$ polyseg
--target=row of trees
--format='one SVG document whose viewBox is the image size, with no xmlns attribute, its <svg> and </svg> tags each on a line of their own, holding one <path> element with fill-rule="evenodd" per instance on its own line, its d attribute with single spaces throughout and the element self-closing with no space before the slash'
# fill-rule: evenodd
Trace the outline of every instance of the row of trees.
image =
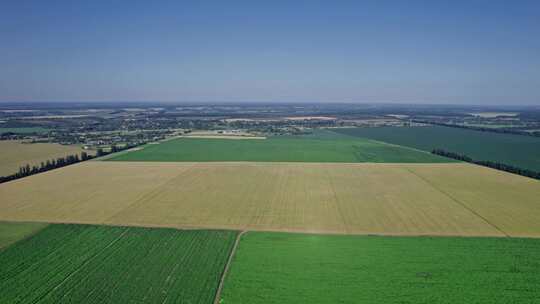
<svg viewBox="0 0 540 304">
<path fill-rule="evenodd" d="M 84 161 L 94 158 L 94 156 L 90 155 L 83 151 L 80 156 L 77 154 L 70 155 L 49 160 L 38 165 L 30 166 L 28 163 L 24 166 L 20 167 L 18 172 L 7 176 L 0 176 L 0 183 L 2 183 L 17 179 L 51 170 Z"/>
<path fill-rule="evenodd" d="M 110 151 L 105 151 L 101 148 L 96 149 L 96 157 L 99 157 L 118 152 L 133 148 L 142 145 L 146 144 L 146 142 L 142 141 L 141 142 L 129 143 L 126 144 L 122 146 L 112 145 L 110 149 Z"/>
<path fill-rule="evenodd" d="M 36 174 L 59 168 L 84 161 L 103 156 L 113 153 L 132 148 L 143 143 L 139 143 L 133 144 L 128 144 L 124 146 L 120 147 L 115 145 L 111 146 L 110 151 L 105 151 L 101 148 L 97 149 L 95 156 L 89 154 L 85 152 L 81 152 L 80 156 L 77 154 L 69 155 L 65 157 L 61 157 L 43 162 L 39 165 L 34 165 L 32 166 L 28 164 L 24 166 L 20 167 L 18 172 L 7 176 L 0 176 L 0 183 L 6 182 Z"/>
<path fill-rule="evenodd" d="M 536 179 L 540 179 L 540 173 L 532 170 L 525 169 L 502 163 L 490 161 L 475 160 L 468 156 L 462 154 L 451 152 L 446 151 L 442 149 L 434 149 L 431 153 L 438 155 L 450 158 L 475 164 L 488 167 L 495 169 L 504 171 Z"/>
<path fill-rule="evenodd" d="M 482 127 L 462 125 L 431 121 L 423 120 L 416 120 L 416 119 L 412 122 L 420 123 L 450 127 L 454 128 L 469 129 L 479 131 L 497 133 L 509 134 L 522 135 L 527 136 L 540 137 L 540 132 L 537 131 L 533 132 L 529 132 L 517 129 L 501 128 L 494 128 Z"/>
</svg>

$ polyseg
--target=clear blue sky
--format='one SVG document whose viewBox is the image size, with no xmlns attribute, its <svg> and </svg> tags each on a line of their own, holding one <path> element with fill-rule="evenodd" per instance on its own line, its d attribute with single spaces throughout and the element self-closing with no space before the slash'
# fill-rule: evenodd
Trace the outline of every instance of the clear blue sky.
<svg viewBox="0 0 540 304">
<path fill-rule="evenodd" d="M 52 0 L 18 1 L 3 1 L 0 10 L 0 101 L 256 101 L 345 102 L 466 103 L 477 104 L 540 104 L 540 1 L 302 1 L 56 1 Z"/>
</svg>

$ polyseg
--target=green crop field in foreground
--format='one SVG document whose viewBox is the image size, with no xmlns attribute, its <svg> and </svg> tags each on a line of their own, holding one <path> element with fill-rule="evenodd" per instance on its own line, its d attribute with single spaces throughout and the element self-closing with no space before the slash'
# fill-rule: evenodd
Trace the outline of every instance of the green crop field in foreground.
<svg viewBox="0 0 540 304">
<path fill-rule="evenodd" d="M 44 223 L 22 222 L 0 222 L 0 248 L 5 247 L 19 240 L 29 236 L 39 231 L 48 225 Z"/>
<path fill-rule="evenodd" d="M 540 303 L 540 239 L 428 237 L 329 236 L 280 233 L 250 233 L 243 235 L 227 277 L 221 299 L 223 304 L 292 303 L 427 303 Z"/>
<path fill-rule="evenodd" d="M 274 137 L 267 139 L 247 139 L 241 140 L 219 139 L 180 138 L 153 145 L 146 145 L 144 149 L 120 155 L 108 160 L 119 161 L 248 161 L 273 162 L 382 162 L 405 163 L 424 163 L 451 162 L 451 160 L 412 149 L 364 139 L 344 138 L 336 134 L 336 138 L 321 139 L 284 137 Z"/>
<path fill-rule="evenodd" d="M 502 134 L 455 128 L 438 126 L 429 126 L 425 127 L 387 127 L 365 128 L 353 128 L 331 129 L 341 134 L 355 136 L 359 138 L 367 138 L 428 151 L 435 149 L 443 149 L 452 152 L 464 154 L 476 160 L 482 160 L 499 162 L 535 171 L 540 171 L 540 138 L 536 137 L 511 134 Z"/>
<path fill-rule="evenodd" d="M 39 233 L 31 237 L 16 243 L 0 251 L 0 303 L 212 303 L 225 265 L 236 236 L 236 232 L 195 230 L 191 231 L 182 231 L 170 229 L 156 229 L 78 225 L 50 225 Z"/>
</svg>

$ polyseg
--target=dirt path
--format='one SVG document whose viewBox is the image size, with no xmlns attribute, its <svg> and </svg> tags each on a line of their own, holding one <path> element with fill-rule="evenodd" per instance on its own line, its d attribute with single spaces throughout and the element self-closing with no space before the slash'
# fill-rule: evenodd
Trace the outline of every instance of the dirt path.
<svg viewBox="0 0 540 304">
<path fill-rule="evenodd" d="M 248 231 L 244 230 L 239 233 L 236 239 L 232 249 L 228 260 L 221 277 L 216 294 L 214 302 L 214 304 L 218 304 L 220 303 L 221 295 L 225 280 L 229 269 L 233 259 L 240 240 L 243 234 L 244 234 Z"/>
</svg>

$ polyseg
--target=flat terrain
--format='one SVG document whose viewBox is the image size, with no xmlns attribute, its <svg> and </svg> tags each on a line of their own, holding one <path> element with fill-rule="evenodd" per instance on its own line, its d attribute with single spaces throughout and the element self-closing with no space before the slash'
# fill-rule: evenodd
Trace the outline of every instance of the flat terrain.
<svg viewBox="0 0 540 304">
<path fill-rule="evenodd" d="M 348 163 L 361 162 L 424 163 L 452 162 L 452 160 L 409 148 L 377 142 L 365 139 L 357 139 L 353 137 L 320 139 L 297 137 L 273 137 L 266 139 L 247 139 L 243 140 L 188 138 L 182 138 L 166 141 L 156 145 L 147 145 L 141 150 L 120 155 L 107 159 L 115 161 L 183 161 L 187 162 L 194 161 L 201 162 L 234 161 L 283 162 L 344 162 Z"/>
<path fill-rule="evenodd" d="M 0 296 L 0 303 L 201 303 L 212 304 L 225 265 L 236 236 L 236 232 L 214 231 L 182 231 L 170 229 L 158 229 L 73 225 L 50 225 L 39 233 L 0 251 L 0 285 L 2 289 Z"/>
<path fill-rule="evenodd" d="M 14 133 L 23 134 L 36 133 L 43 134 L 41 133 L 46 133 L 50 130 L 42 127 L 29 127 L 9 128 L 1 128 L 0 126 L 0 134 L 5 133 Z"/>
<path fill-rule="evenodd" d="M 0 222 L 0 248 L 5 247 L 17 241 L 25 238 L 36 233 L 48 225 L 44 223 L 36 223 L 28 222 L 30 223 L 20 222 Z"/>
<path fill-rule="evenodd" d="M 40 165 L 40 162 L 60 157 L 64 157 L 71 154 L 79 154 L 83 150 L 77 146 L 68 146 L 57 144 L 44 143 L 28 144 L 24 144 L 19 141 L 9 141 L 0 141 L 0 176 L 9 175 L 18 172 L 20 166 L 25 166 L 26 164 L 35 165 Z"/>
<path fill-rule="evenodd" d="M 293 304 L 302 303 L 384 303 L 417 303 L 421 304 L 444 303 L 483 303 L 487 304 L 502 303 L 538 303 L 540 298 L 540 239 L 427 237 L 326 236 L 279 233 L 255 233 L 249 232 L 242 237 L 226 280 L 220 303 L 250 304 L 265 303 Z"/>
<path fill-rule="evenodd" d="M 464 163 L 444 164 L 392 164 L 258 163 L 84 162 L 0 185 L 0 220 L 85 223 L 101 223 L 119 225 L 213 228 L 357 234 L 424 235 L 515 236 L 540 236 L 540 181 Z"/>
<path fill-rule="evenodd" d="M 427 151 L 431 151 L 438 148 L 453 152 L 465 154 L 476 160 L 487 160 L 499 162 L 535 171 L 540 171 L 540 138 L 536 137 L 511 134 L 503 134 L 438 126 L 429 126 L 427 127 L 388 127 L 366 128 L 337 128 L 332 130 L 339 133 L 364 138 L 368 138 Z"/>
</svg>

